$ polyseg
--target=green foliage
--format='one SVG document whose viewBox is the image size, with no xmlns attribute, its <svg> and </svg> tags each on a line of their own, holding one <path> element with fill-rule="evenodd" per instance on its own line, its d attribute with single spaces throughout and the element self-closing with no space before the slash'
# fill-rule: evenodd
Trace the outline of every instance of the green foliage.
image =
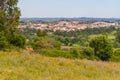
<svg viewBox="0 0 120 80">
<path fill-rule="evenodd" d="M 87 58 L 85 59 L 93 60 L 98 58 L 94 57 L 94 52 L 92 48 L 88 47 L 82 47 L 82 48 L 78 45 L 74 45 L 74 47 L 70 50 L 62 50 L 58 49 L 60 50 L 54 49 L 42 49 L 40 53 L 40 54 L 53 57 L 58 57 L 71 58 L 76 59 L 74 58 L 82 59 Z"/>
<path fill-rule="evenodd" d="M 57 35 L 62 36 L 66 37 L 64 36 L 69 37 L 78 37 L 76 36 L 81 35 L 85 37 L 86 36 L 88 36 L 94 34 L 100 34 L 109 33 L 117 29 L 114 28 L 116 27 L 112 27 L 106 28 L 108 27 L 104 27 L 100 28 L 87 28 L 83 30 L 67 31 L 69 32 L 65 31 L 55 31 L 54 34 Z"/>
<path fill-rule="evenodd" d="M 6 23 L 5 25 L 6 20 L 5 13 L 3 10 L 0 10 L 0 31 L 4 31 L 6 28 Z"/>
<path fill-rule="evenodd" d="M 37 37 L 34 41 L 32 45 L 34 50 L 39 52 L 40 51 L 42 50 L 40 49 L 60 49 L 61 44 L 53 39 L 52 39 L 45 37 Z"/>
<path fill-rule="evenodd" d="M 89 60 L 97 59 L 94 55 L 94 50 L 92 48 L 88 47 L 82 47 L 82 54 L 81 52 L 82 58 L 90 59 Z"/>
<path fill-rule="evenodd" d="M 54 57 L 58 57 L 71 58 L 76 58 L 72 55 L 74 54 L 72 54 L 68 51 L 59 50 L 53 49 L 43 49 L 41 52 L 42 56 L 43 55 Z"/>
<path fill-rule="evenodd" d="M 47 36 L 47 35 L 46 31 L 43 31 L 39 29 L 38 31 L 37 29 L 37 36 L 39 37 L 43 37 Z"/>
<path fill-rule="evenodd" d="M 77 58 L 81 58 L 81 47 L 78 45 L 73 45 L 73 47 L 70 51 L 73 57 Z"/>
<path fill-rule="evenodd" d="M 24 35 L 25 35 L 28 40 L 32 42 L 34 38 L 35 36 L 36 38 L 35 32 L 36 34 L 36 29 L 31 28 L 27 27 L 25 28 L 24 28 L 21 30 L 19 31 Z"/>
<path fill-rule="evenodd" d="M 0 0 L 0 28 L 2 25 L 2 27 L 6 26 L 7 28 L 5 29 L 8 29 L 15 28 L 18 24 L 19 23 L 20 11 L 18 7 L 17 6 L 18 0 Z M 4 30 L 3 28 L 2 30 Z"/>
<path fill-rule="evenodd" d="M 118 29 L 116 35 L 116 41 L 120 43 L 120 29 Z"/>
<path fill-rule="evenodd" d="M 105 36 L 107 35 L 101 35 L 96 37 L 90 41 L 90 48 L 91 46 L 94 50 L 95 56 L 96 56 L 100 59 L 106 61 L 110 59 L 112 55 L 113 51 L 112 46 L 109 41 L 107 37 Z"/>
<path fill-rule="evenodd" d="M 23 48 L 25 44 L 26 39 L 25 38 L 23 35 L 15 33 L 17 32 L 16 28 L 18 25 L 19 24 L 20 12 L 19 8 L 17 6 L 18 0 L 0 0 L 0 31 L 3 31 L 5 34 L 1 37 L 0 44 L 2 48 L 3 48 L 7 47 L 8 43 L 13 44 L 11 45 L 17 46 L 21 48 Z"/>
<path fill-rule="evenodd" d="M 70 40 L 67 36 L 63 41 L 66 46 L 69 45 L 70 41 Z"/>
<path fill-rule="evenodd" d="M 74 58 L 80 58 L 81 57 L 80 50 L 76 48 L 72 48 L 70 51 L 70 52 Z"/>
<path fill-rule="evenodd" d="M 70 46 L 68 45 L 81 44 L 79 45 L 83 46 L 87 47 L 89 44 L 88 39 L 89 41 L 89 36 L 93 35 L 104 34 L 108 34 L 112 32 L 112 31 L 116 31 L 115 27 L 112 27 L 112 26 L 108 28 L 107 27 L 97 28 L 87 28 L 83 30 L 68 31 L 59 31 L 59 30 L 52 33 L 56 36 L 52 38 L 54 38 L 59 41 L 65 45 Z"/>
<path fill-rule="evenodd" d="M 118 41 L 114 41 L 113 43 L 113 47 L 116 48 L 120 48 L 120 43 Z"/>
<path fill-rule="evenodd" d="M 115 49 L 111 59 L 111 61 L 118 62 L 120 62 L 120 48 L 116 48 L 118 49 Z"/>
<path fill-rule="evenodd" d="M 96 59 L 97 59 L 94 55 L 94 50 L 92 48 L 88 47 L 81 47 L 78 45 L 74 45 L 74 46 L 70 51 L 73 57 L 76 58 L 85 59 L 83 58 L 91 60 Z"/>
<path fill-rule="evenodd" d="M 9 44 L 5 36 L 4 37 L 4 32 L 0 32 L 0 50 L 1 50 L 5 49 L 9 47 Z"/>
<path fill-rule="evenodd" d="M 14 34 L 12 38 L 10 40 L 10 44 L 14 44 L 13 45 L 21 48 L 25 48 L 26 40 L 25 36 L 21 34 Z"/>
</svg>

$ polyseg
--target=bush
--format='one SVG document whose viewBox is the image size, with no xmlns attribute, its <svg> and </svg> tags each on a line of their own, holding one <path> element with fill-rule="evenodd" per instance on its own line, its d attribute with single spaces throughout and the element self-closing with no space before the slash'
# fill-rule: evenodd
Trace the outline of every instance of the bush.
<svg viewBox="0 0 120 80">
<path fill-rule="evenodd" d="M 85 47 L 80 49 L 74 48 L 73 48 L 70 50 L 63 50 L 49 49 L 42 49 L 40 53 L 41 54 L 46 56 L 57 57 L 71 58 L 74 59 L 76 58 L 83 59 L 85 58 L 91 60 L 96 59 L 98 58 L 94 57 L 94 54 L 93 49 L 92 49 L 88 47 Z"/>
<path fill-rule="evenodd" d="M 0 32 L 0 50 L 1 50 L 5 49 L 9 47 L 9 44 L 5 36 L 4 37 L 4 32 Z"/>
<path fill-rule="evenodd" d="M 97 59 L 98 59 L 98 58 L 94 56 L 94 50 L 92 48 L 88 47 L 81 47 L 78 45 L 74 45 L 72 49 L 70 50 L 71 54 L 74 58 L 78 58 L 83 59 L 85 58 L 90 60 Z"/>
<path fill-rule="evenodd" d="M 91 40 L 90 44 L 90 48 L 91 46 L 94 50 L 95 56 L 96 56 L 100 59 L 104 61 L 108 61 L 112 56 L 113 51 L 112 46 L 109 41 L 106 35 L 101 35 L 99 36 L 98 36 Z"/>
<path fill-rule="evenodd" d="M 113 43 L 113 47 L 116 48 L 120 48 L 120 43 L 116 41 Z"/>
<path fill-rule="evenodd" d="M 21 34 L 15 34 L 10 40 L 10 44 L 11 44 L 18 47 L 23 48 L 25 48 L 26 40 L 25 36 Z"/>
<path fill-rule="evenodd" d="M 75 58 L 80 58 L 81 57 L 80 50 L 81 49 L 73 48 L 70 50 L 71 55 Z"/>
<path fill-rule="evenodd" d="M 38 31 L 37 29 L 37 33 L 36 33 L 38 37 L 43 37 L 47 36 L 47 32 L 45 31 L 43 31 L 39 29 Z"/>
<path fill-rule="evenodd" d="M 83 58 L 90 59 L 90 60 L 97 59 L 94 55 L 94 50 L 92 48 L 88 47 L 82 47 L 82 53 L 81 54 Z"/>
<path fill-rule="evenodd" d="M 70 58 L 74 58 L 72 54 L 68 51 L 59 50 L 53 49 L 43 49 L 41 52 L 41 54 L 45 55 L 45 56 L 58 57 Z"/>
<path fill-rule="evenodd" d="M 116 49 L 115 49 L 112 56 L 111 61 L 120 62 L 120 48 Z"/>
<path fill-rule="evenodd" d="M 85 58 L 90 60 L 97 59 L 94 55 L 94 50 L 92 48 L 88 47 L 75 47 L 70 50 L 72 51 L 70 51 L 73 57 L 76 58 L 84 59 Z"/>
<path fill-rule="evenodd" d="M 74 46 L 73 44 L 73 47 L 70 51 L 73 57 L 77 58 L 81 58 L 81 47 L 80 46 L 75 44 Z"/>
<path fill-rule="evenodd" d="M 7 41 L 1 41 L 0 39 L 0 50 L 2 50 L 8 48 L 9 46 Z"/>
<path fill-rule="evenodd" d="M 45 37 L 37 37 L 34 41 L 32 45 L 33 49 L 38 52 L 39 52 L 43 49 L 60 49 L 61 44 L 58 42 L 52 39 Z"/>
<path fill-rule="evenodd" d="M 99 59 L 98 58 L 94 56 L 94 52 L 92 48 L 88 47 L 81 47 L 77 45 L 76 45 L 70 50 L 62 50 L 58 49 L 60 50 L 54 49 L 42 49 L 40 53 L 41 54 L 46 56 L 57 57 L 71 58 L 76 59 L 74 58 L 85 59 L 83 58 L 91 60 L 97 59 L 95 60 Z"/>
</svg>

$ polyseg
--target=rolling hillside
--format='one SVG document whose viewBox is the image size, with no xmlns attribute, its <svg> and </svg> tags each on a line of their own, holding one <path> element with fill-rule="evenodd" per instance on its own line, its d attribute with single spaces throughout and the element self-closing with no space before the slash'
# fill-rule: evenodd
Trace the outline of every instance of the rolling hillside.
<svg viewBox="0 0 120 80">
<path fill-rule="evenodd" d="M 82 60 L 74 59 L 76 60 L 60 58 L 55 58 L 43 56 L 39 54 L 31 53 L 33 54 L 26 54 L 26 52 L 18 52 L 13 51 L 9 52 L 0 52 L 0 80 L 120 80 L 120 63 L 108 62 L 96 61 Z"/>
</svg>

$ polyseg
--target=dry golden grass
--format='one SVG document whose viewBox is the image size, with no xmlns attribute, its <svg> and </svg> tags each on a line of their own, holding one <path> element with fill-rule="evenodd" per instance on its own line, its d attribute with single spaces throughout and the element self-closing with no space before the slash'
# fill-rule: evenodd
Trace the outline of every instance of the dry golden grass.
<svg viewBox="0 0 120 80">
<path fill-rule="evenodd" d="M 55 58 L 43 56 L 39 54 L 27 54 L 24 52 L 22 53 L 13 51 L 11 52 L 0 52 L 0 80 L 120 80 L 120 63 L 108 62 L 104 62 L 100 61 L 98 62 L 96 61 L 82 60 L 74 59 L 76 60 L 61 58 Z"/>
</svg>

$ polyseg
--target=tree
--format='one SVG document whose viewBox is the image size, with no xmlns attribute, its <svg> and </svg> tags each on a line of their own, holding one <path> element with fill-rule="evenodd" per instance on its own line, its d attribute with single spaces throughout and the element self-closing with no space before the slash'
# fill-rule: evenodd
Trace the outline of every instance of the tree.
<svg viewBox="0 0 120 80">
<path fill-rule="evenodd" d="M 66 37 L 65 36 L 64 43 L 67 47 L 68 46 L 70 42 L 70 38 Z"/>
<path fill-rule="evenodd" d="M 19 8 L 17 6 L 18 0 L 0 0 L 0 29 L 1 31 L 7 29 L 13 29 L 19 24 L 20 12 Z"/>
<path fill-rule="evenodd" d="M 3 45 L 3 43 L 5 44 L 9 43 L 15 46 L 17 46 L 21 48 L 23 48 L 25 44 L 26 40 L 27 39 L 23 36 L 25 35 L 23 35 L 18 31 L 16 27 L 18 26 L 19 22 L 20 14 L 20 10 L 17 6 L 18 0 L 0 0 L 0 32 L 3 32 L 7 34 L 4 34 L 4 38 L 1 38 L 6 40 L 4 41 L 6 42 L 1 42 L 1 45 Z"/>
<path fill-rule="evenodd" d="M 95 56 L 96 56 L 100 59 L 106 61 L 110 59 L 112 55 L 113 51 L 112 46 L 109 41 L 107 37 L 108 36 L 103 35 L 99 35 L 101 36 L 98 36 L 91 40 L 89 46 L 90 44 L 90 48 L 91 46 L 94 50 Z"/>
<path fill-rule="evenodd" d="M 41 31 L 40 29 L 36 31 L 38 32 L 36 33 L 38 37 L 43 37 L 47 36 L 47 35 L 46 31 Z"/>
<path fill-rule="evenodd" d="M 6 23 L 5 15 L 4 11 L 0 10 L 0 31 L 2 31 L 6 29 L 6 28 L 5 21 Z"/>
</svg>

